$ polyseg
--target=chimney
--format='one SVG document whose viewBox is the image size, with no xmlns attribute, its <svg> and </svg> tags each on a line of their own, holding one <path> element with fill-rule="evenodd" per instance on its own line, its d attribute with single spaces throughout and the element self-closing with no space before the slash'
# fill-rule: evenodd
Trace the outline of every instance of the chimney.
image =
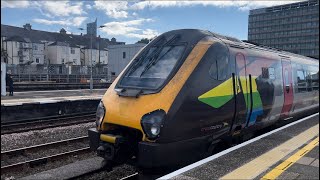
<svg viewBox="0 0 320 180">
<path fill-rule="evenodd" d="M 31 30 L 31 26 L 28 22 L 27 24 L 23 25 L 24 28 L 28 30 Z"/>
<path fill-rule="evenodd" d="M 84 34 L 81 33 L 80 35 L 82 36 Z"/>
<path fill-rule="evenodd" d="M 66 31 L 63 27 L 60 31 L 60 34 L 66 34 Z"/>
</svg>

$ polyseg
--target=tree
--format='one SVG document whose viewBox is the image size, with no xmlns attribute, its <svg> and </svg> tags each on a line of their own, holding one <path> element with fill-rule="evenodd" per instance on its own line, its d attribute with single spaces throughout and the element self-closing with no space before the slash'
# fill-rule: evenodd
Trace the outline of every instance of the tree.
<svg viewBox="0 0 320 180">
<path fill-rule="evenodd" d="M 140 43 L 148 44 L 151 40 L 147 38 L 142 38 L 142 39 L 136 42 L 137 43 L 135 44 Z"/>
</svg>

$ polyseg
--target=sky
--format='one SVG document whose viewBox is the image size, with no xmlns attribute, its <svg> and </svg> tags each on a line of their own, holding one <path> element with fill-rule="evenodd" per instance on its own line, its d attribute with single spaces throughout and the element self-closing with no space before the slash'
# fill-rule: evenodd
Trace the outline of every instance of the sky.
<svg viewBox="0 0 320 180">
<path fill-rule="evenodd" d="M 105 38 L 110 38 L 115 37 L 117 41 L 126 42 L 126 44 L 132 44 L 143 38 L 152 38 L 170 30 L 181 29 L 202 29 L 237 38 L 241 40 L 246 40 L 248 31 L 248 17 L 250 9 L 261 8 L 297 2 L 292 0 L 278 1 L 265 1 L 261 0 L 253 1 L 245 1 L 231 0 L 217 1 L 213 0 L 209 1 L 112 1 L 108 0 L 98 1 L 79 1 L 75 0 L 67 1 L 47 1 L 41 0 L 35 1 L 1 0 L 1 23 L 7 25 L 22 27 L 25 23 L 30 23 L 33 29 L 54 32 L 59 32 L 62 27 L 69 33 L 75 34 L 86 33 L 86 24 L 94 21 L 97 17 L 97 24 L 104 27 L 98 29 L 98 35 Z M 82 28 L 85 30 L 78 30 Z"/>
</svg>

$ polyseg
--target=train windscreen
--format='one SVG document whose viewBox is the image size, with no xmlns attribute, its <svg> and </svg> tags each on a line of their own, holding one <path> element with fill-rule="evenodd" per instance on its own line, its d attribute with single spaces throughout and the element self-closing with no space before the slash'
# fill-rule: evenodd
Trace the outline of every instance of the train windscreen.
<svg viewBox="0 0 320 180">
<path fill-rule="evenodd" d="M 170 40 L 160 45 L 152 46 L 142 54 L 133 61 L 133 63 L 121 80 L 119 85 L 123 87 L 136 87 L 150 89 L 158 89 L 165 81 L 173 70 L 177 63 L 180 59 L 185 49 L 185 44 L 170 44 Z"/>
</svg>

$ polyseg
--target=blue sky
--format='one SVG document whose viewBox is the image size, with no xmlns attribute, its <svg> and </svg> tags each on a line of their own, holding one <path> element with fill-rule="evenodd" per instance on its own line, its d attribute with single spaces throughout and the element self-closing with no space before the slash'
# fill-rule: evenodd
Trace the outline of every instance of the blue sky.
<svg viewBox="0 0 320 180">
<path fill-rule="evenodd" d="M 185 28 L 192 28 L 203 29 L 238 38 L 242 40 L 247 39 L 248 19 L 249 10 L 252 9 L 284 4 L 295 2 L 296 1 L 239 1 L 235 0 L 231 1 L 135 1 L 74 1 L 19 1 L 15 0 L 11 1 L 5 1 L 1 0 L 1 23 L 21 27 L 26 23 L 30 23 L 33 29 L 55 32 L 58 32 L 61 28 L 65 28 L 68 33 L 78 34 L 86 32 L 86 24 L 93 21 L 98 17 L 98 26 L 102 25 L 106 26 L 98 30 L 98 34 L 102 37 L 109 38 L 115 37 L 119 41 L 125 41 L 127 44 L 134 43 L 142 38 L 150 38 L 170 30 Z M 81 26 L 85 31 L 79 31 Z"/>
</svg>

